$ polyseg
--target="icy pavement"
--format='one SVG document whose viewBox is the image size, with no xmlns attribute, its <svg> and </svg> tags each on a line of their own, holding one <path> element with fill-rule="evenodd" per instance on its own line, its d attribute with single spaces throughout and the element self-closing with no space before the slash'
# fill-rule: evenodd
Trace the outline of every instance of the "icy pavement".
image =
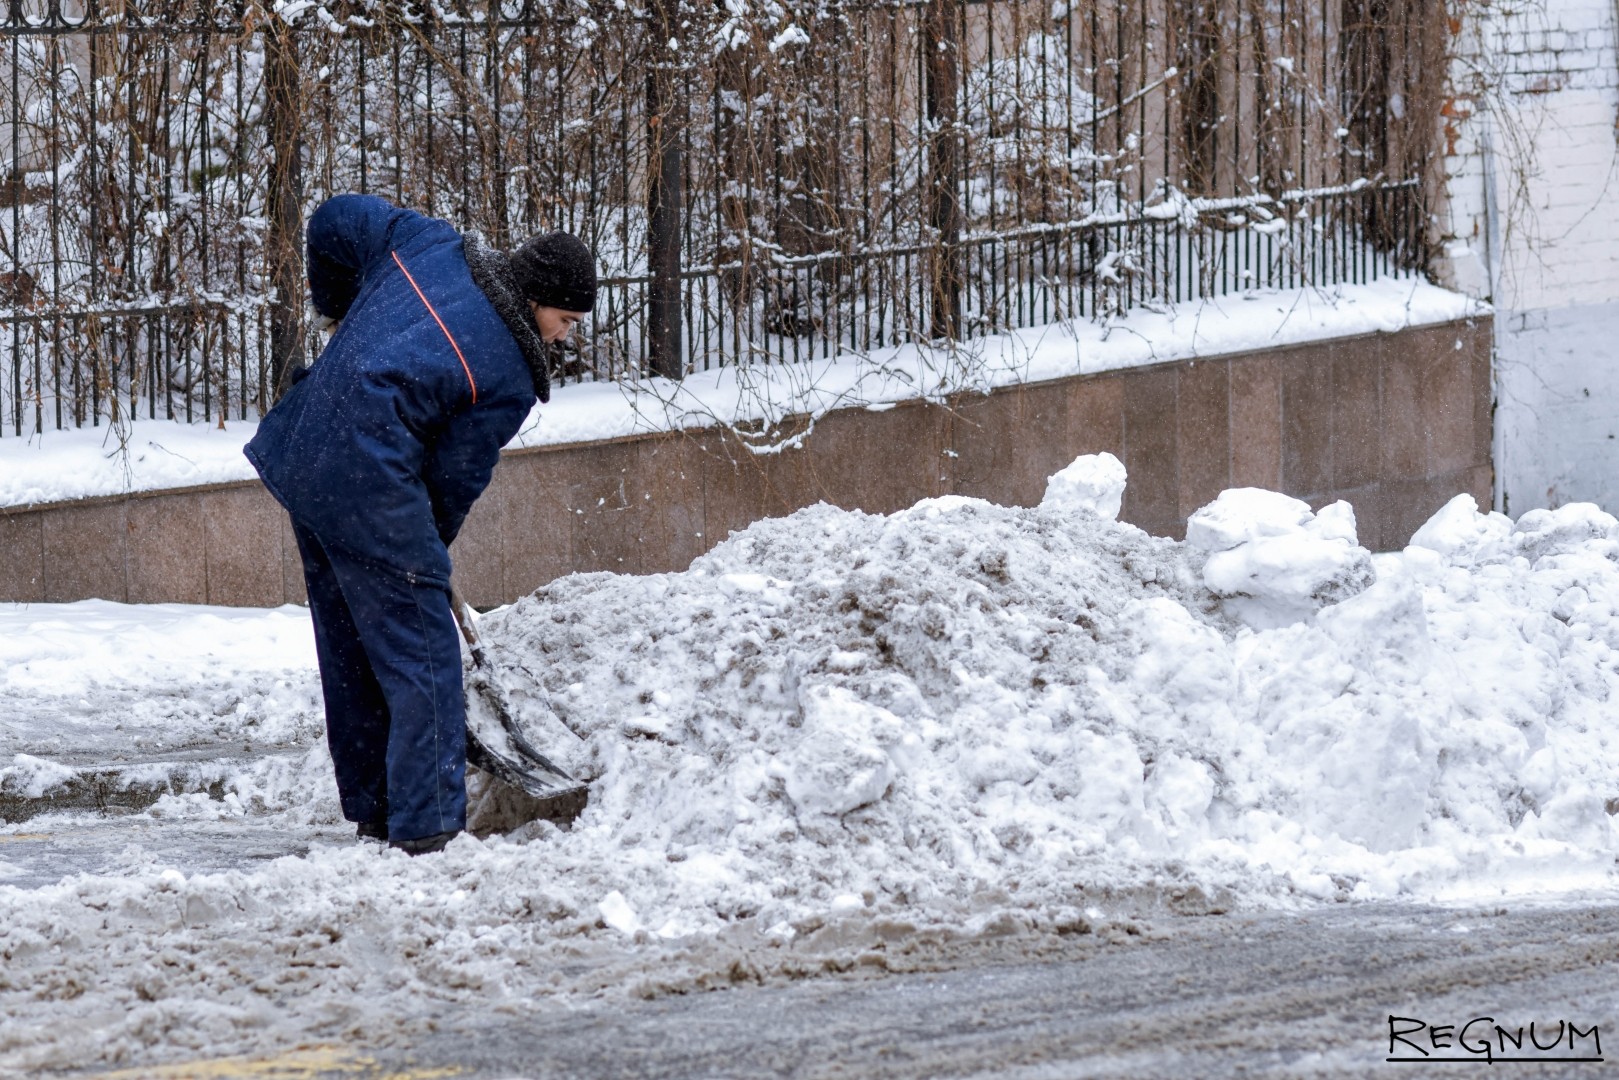
<svg viewBox="0 0 1619 1080">
<path fill-rule="evenodd" d="M 306 1038 L 385 1037 L 447 1003 L 517 1011 L 579 996 L 662 993 L 841 967 L 919 936 L 1100 933 L 1135 913 L 1302 907 L 1324 900 L 1465 899 L 1614 890 L 1619 774 L 1611 698 L 1619 683 L 1619 521 L 1588 505 L 1503 519 L 1458 496 L 1402 553 L 1376 557 L 1357 546 L 1349 507 L 1311 508 L 1275 493 L 1235 490 L 1194 516 L 1184 545 L 1114 522 L 1123 472 L 1105 455 L 1063 471 L 1037 509 L 941 498 L 885 518 L 820 506 L 737 533 L 678 575 L 573 575 L 483 620 L 483 633 L 516 701 L 547 700 L 557 720 L 534 733 L 593 784 L 591 806 L 570 830 L 539 823 L 419 861 L 347 839 L 319 739 L 318 686 L 304 613 L 89 604 L 0 608 L 0 796 L 33 805 L 88 775 L 173 778 L 181 790 L 134 812 L 50 811 L 0 828 L 0 1070 L 256 1051 Z"/>
<path fill-rule="evenodd" d="M 36 889 L 79 874 L 100 878 L 120 877 L 154 868 L 178 869 L 189 875 L 250 868 L 281 857 L 306 855 L 314 844 L 348 844 L 353 838 L 352 826 L 311 827 L 291 832 L 278 823 L 249 820 L 171 822 L 145 815 L 133 817 L 100 817 L 60 814 L 0 831 L 0 883 L 19 889 Z"/>
<path fill-rule="evenodd" d="M 466 1080 L 559 1077 L 672 1077 L 732 1080 L 880 1077 L 884 1080 L 1130 1080 L 1189 1077 L 1198 1080 L 1336 1080 L 1389 1077 L 1391 1051 L 1422 1066 L 1415 1076 L 1477 1075 L 1471 1068 L 1451 1073 L 1424 1057 L 1451 1056 L 1470 1064 L 1533 1063 L 1535 1079 L 1582 1080 L 1606 1074 L 1596 1058 L 1619 1027 L 1619 965 L 1590 962 L 1619 952 L 1619 909 L 1610 905 L 1472 909 L 1426 908 L 1397 904 L 1332 905 L 1298 912 L 1252 912 L 1225 918 L 1154 920 L 1121 933 L 991 938 L 862 954 L 864 962 L 834 977 L 805 980 L 767 979 L 720 994 L 668 995 L 645 1001 L 610 1000 L 520 1017 L 468 1011 L 447 1017 L 431 1034 L 365 1053 L 373 1073 L 353 1048 L 331 1048 L 323 1064 L 349 1066 L 357 1076 L 424 1076 L 443 1068 Z M 215 1071 L 258 1075 L 297 1063 L 279 1055 L 270 1061 L 215 1063 Z"/>
</svg>

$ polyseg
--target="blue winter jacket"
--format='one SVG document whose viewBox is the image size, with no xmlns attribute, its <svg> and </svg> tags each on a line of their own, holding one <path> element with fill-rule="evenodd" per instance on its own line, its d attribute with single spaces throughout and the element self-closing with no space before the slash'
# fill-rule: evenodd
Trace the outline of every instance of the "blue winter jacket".
<svg viewBox="0 0 1619 1080">
<path fill-rule="evenodd" d="M 475 500 L 488 484 L 502 446 L 514 436 L 536 401 L 534 380 L 519 344 L 470 272 L 462 238 L 449 223 L 399 208 L 375 196 L 341 195 L 322 203 L 307 223 L 308 276 L 314 306 L 322 314 L 343 322 L 319 358 L 267 414 L 245 450 L 266 485 L 292 517 L 324 541 L 419 580 L 448 584 L 451 567 L 448 549 Z"/>
</svg>

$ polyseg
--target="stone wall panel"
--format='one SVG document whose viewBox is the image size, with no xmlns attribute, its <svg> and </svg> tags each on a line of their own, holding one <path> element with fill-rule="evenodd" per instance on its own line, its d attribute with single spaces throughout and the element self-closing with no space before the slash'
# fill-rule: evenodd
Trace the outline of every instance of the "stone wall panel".
<svg viewBox="0 0 1619 1080">
<path fill-rule="evenodd" d="M 1104 373 L 962 396 L 945 406 L 918 402 L 787 420 L 777 433 L 802 436 L 799 446 L 757 455 L 734 430 L 708 429 L 517 452 L 505 456 L 454 547 L 457 584 L 480 607 L 509 602 L 570 571 L 642 572 L 680 570 L 735 529 L 818 502 L 887 514 L 929 496 L 957 493 L 1028 506 L 1040 501 L 1047 477 L 1080 455 L 1108 451 L 1123 459 L 1130 476 L 1121 517 L 1157 535 L 1181 536 L 1186 516 L 1229 486 L 1275 487 L 1320 506 L 1342 497 L 1354 506 L 1363 544 L 1395 549 L 1452 495 L 1467 490 L 1487 506 L 1491 487 L 1488 319 Z M 301 568 L 286 516 L 258 484 L 244 484 L 19 510 L 0 516 L 0 550 L 14 555 L 0 571 L 0 600 L 125 599 L 267 605 L 303 601 Z"/>
</svg>

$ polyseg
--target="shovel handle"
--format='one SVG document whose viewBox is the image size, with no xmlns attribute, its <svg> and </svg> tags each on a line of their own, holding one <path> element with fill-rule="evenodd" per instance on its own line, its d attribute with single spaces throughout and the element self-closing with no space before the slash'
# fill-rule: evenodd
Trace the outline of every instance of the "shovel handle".
<svg viewBox="0 0 1619 1080">
<path fill-rule="evenodd" d="M 475 627 L 477 615 L 451 583 L 449 590 L 452 614 L 469 647 L 474 667 L 486 673 L 490 671 L 490 665 Z M 567 776 L 528 743 L 522 731 L 513 721 L 504 701 L 494 700 L 502 723 L 519 749 L 548 769 Z M 546 708 L 563 727 L 583 742 L 584 736 L 556 714 L 547 701 Z M 543 684 L 537 690 L 544 699 Z"/>
<path fill-rule="evenodd" d="M 481 642 L 475 627 L 475 614 L 470 606 L 461 595 L 452 582 L 449 588 L 449 597 L 452 614 L 463 638 L 468 644 L 475 665 L 481 668 L 485 663 Z"/>
</svg>

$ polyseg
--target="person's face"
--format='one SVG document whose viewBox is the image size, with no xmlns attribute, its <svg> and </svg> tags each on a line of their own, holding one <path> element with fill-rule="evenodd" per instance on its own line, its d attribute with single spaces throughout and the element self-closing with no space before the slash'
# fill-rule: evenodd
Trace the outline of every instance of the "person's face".
<svg viewBox="0 0 1619 1080">
<path fill-rule="evenodd" d="M 584 318 L 584 313 L 574 312 L 542 305 L 537 302 L 530 301 L 532 311 L 542 340 L 548 343 L 560 342 L 565 340 L 574 327 Z"/>
</svg>

